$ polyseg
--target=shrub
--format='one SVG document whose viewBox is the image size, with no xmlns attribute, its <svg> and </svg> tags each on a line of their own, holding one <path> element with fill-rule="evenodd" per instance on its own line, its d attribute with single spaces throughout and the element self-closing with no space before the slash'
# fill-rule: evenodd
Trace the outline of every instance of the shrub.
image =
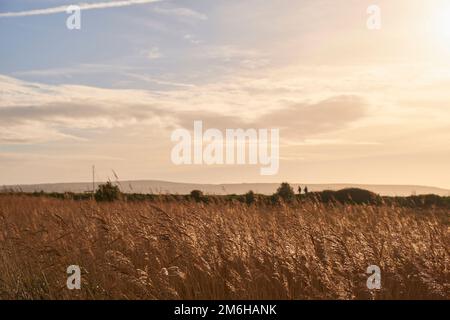
<svg viewBox="0 0 450 320">
<path fill-rule="evenodd" d="M 288 202 L 292 201 L 295 197 L 295 193 L 292 187 L 287 182 L 283 182 L 277 190 L 276 195 L 277 195 L 282 199 L 287 202 Z"/>
<path fill-rule="evenodd" d="M 105 184 L 100 184 L 94 196 L 96 201 L 106 201 L 111 202 L 119 199 L 121 193 L 119 187 L 114 185 L 109 181 Z"/>
<path fill-rule="evenodd" d="M 342 203 L 368 204 L 375 204 L 379 203 L 380 199 L 378 195 L 370 191 L 362 189 L 356 188 L 347 188 L 349 189 L 344 189 L 334 192 L 334 198 L 338 201 Z"/>
<path fill-rule="evenodd" d="M 335 191 L 329 190 L 324 190 L 321 192 L 311 193 L 311 195 L 316 197 L 318 200 L 325 203 L 332 202 L 336 201 L 335 196 Z"/>
<path fill-rule="evenodd" d="M 249 191 L 245 194 L 245 202 L 249 205 L 254 204 L 256 200 L 254 192 L 251 190 Z"/>
<path fill-rule="evenodd" d="M 190 194 L 191 198 L 195 200 L 196 202 L 200 202 L 204 200 L 204 196 L 202 191 L 198 190 L 192 190 Z"/>
</svg>

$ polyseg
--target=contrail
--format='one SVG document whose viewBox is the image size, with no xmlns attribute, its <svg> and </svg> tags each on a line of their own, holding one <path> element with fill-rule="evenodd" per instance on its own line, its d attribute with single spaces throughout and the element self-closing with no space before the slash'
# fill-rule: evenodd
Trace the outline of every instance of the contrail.
<svg viewBox="0 0 450 320">
<path fill-rule="evenodd" d="M 77 5 L 83 10 L 90 10 L 108 8 L 129 6 L 133 5 L 150 3 L 162 1 L 163 0 L 126 0 L 122 1 L 103 2 L 95 3 L 81 3 Z M 11 12 L 0 13 L 0 18 L 5 17 L 18 17 L 38 15 L 43 15 L 61 13 L 65 12 L 69 5 L 64 5 L 66 6 L 61 6 L 49 8 L 32 10 L 25 11 Z"/>
</svg>

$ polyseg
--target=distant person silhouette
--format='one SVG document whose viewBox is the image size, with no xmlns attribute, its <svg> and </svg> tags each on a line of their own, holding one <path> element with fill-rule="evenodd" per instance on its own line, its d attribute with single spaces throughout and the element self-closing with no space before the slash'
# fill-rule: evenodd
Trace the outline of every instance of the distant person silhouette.
<svg viewBox="0 0 450 320">
<path fill-rule="evenodd" d="M 308 194 L 308 188 L 306 185 L 304 189 L 305 194 Z"/>
<path fill-rule="evenodd" d="M 298 194 L 301 194 L 302 193 L 302 189 L 300 185 L 298 188 Z"/>
</svg>

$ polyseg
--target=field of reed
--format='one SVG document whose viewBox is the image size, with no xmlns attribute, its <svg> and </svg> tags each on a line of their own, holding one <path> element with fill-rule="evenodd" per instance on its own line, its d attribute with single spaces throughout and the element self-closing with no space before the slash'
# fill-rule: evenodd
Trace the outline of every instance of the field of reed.
<svg viewBox="0 0 450 320">
<path fill-rule="evenodd" d="M 290 205 L 283 204 L 265 205 L 238 203 L 198 203 L 191 201 L 119 201 L 101 204 L 91 200 L 80 201 L 16 195 L 0 195 L 0 299 L 450 299 L 449 252 L 449 213 L 447 209 L 430 208 L 424 209 L 401 207 L 390 205 L 361 205 L 323 204 L 312 201 Z M 66 270 L 69 265 L 79 265 L 82 271 L 81 290 L 69 290 L 66 286 L 67 275 Z M 378 265 L 381 269 L 381 290 L 369 290 L 366 285 L 367 277 L 366 270 L 369 265 Z"/>
</svg>

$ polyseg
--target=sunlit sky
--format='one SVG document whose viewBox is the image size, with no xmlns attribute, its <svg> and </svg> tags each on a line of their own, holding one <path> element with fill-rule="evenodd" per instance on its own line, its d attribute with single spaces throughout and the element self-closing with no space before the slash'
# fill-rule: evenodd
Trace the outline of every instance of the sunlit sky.
<svg viewBox="0 0 450 320">
<path fill-rule="evenodd" d="M 51 13 L 52 8 L 77 3 L 63 0 L 0 0 L 0 184 L 89 181 L 91 165 L 96 165 L 98 179 L 108 179 L 113 168 L 123 180 L 151 179 L 205 183 L 246 182 L 272 182 L 412 184 L 450 188 L 450 2 L 446 0 L 206 0 L 160 1 L 84 10 L 81 15 L 81 30 L 67 30 L 65 12 Z M 202 120 L 207 128 L 280 128 L 280 170 L 276 176 L 260 176 L 259 166 L 176 166 L 171 161 L 171 132 L 178 127 L 192 128 L 194 120 Z M 369 30 L 366 25 L 368 6 L 373 4 L 381 8 L 381 30 Z M 84 3 L 109 2 L 105 0 L 91 0 Z"/>
</svg>

